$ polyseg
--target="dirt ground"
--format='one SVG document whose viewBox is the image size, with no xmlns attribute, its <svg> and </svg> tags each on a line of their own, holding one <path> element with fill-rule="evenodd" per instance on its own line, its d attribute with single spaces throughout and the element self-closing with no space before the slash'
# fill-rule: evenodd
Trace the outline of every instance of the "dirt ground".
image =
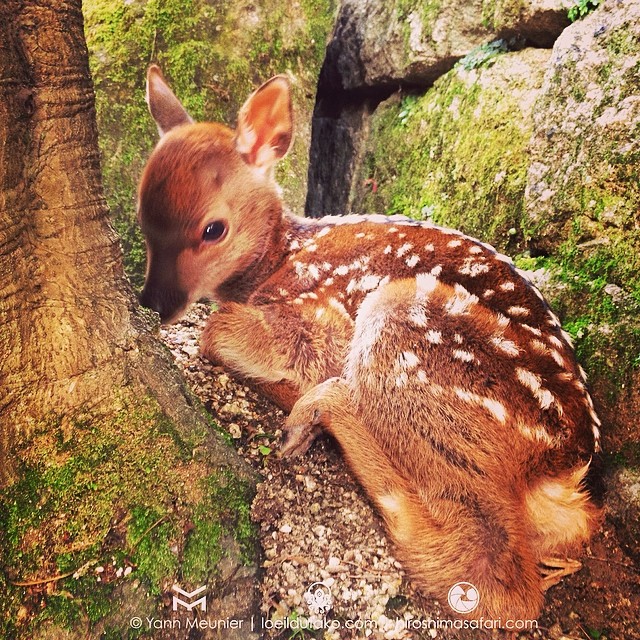
<svg viewBox="0 0 640 640">
<path fill-rule="evenodd" d="M 161 329 L 161 336 L 188 378 L 193 389 L 225 431 L 230 434 L 239 452 L 264 477 L 253 506 L 253 519 L 258 523 L 264 556 L 261 586 L 263 618 L 282 628 L 265 631 L 265 638 L 358 638 L 413 639 L 432 638 L 472 640 L 487 638 L 507 638 L 555 640 L 640 640 L 640 570 L 621 550 L 614 528 L 607 518 L 581 559 L 583 568 L 547 591 L 546 605 L 535 629 L 510 633 L 494 630 L 453 630 L 448 604 L 421 597 L 407 581 L 381 526 L 381 521 L 348 470 L 335 443 L 322 437 L 302 459 L 280 461 L 276 454 L 280 441 L 284 414 L 251 389 L 234 380 L 222 368 L 213 366 L 198 355 L 198 338 L 209 310 L 203 305 L 196 305 L 181 323 Z M 334 602 L 326 616 L 315 614 L 303 596 L 312 584 L 320 581 L 329 587 Z M 298 630 L 302 620 L 324 626 L 319 630 Z"/>
</svg>

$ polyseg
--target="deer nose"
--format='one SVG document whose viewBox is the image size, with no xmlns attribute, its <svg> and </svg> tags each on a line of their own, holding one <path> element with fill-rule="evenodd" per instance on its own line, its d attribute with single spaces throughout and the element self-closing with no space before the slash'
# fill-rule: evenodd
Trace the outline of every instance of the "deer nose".
<svg viewBox="0 0 640 640">
<path fill-rule="evenodd" d="M 168 290 L 150 286 L 148 281 L 144 287 L 139 297 L 140 304 L 145 307 L 157 312 L 160 316 L 161 322 L 168 323 L 177 320 L 181 311 L 187 306 L 187 294 L 177 289 Z"/>
</svg>

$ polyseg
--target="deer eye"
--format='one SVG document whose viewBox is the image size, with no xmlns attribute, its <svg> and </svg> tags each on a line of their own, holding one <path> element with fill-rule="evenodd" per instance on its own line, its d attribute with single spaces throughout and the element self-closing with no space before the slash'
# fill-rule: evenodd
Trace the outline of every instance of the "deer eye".
<svg viewBox="0 0 640 640">
<path fill-rule="evenodd" d="M 209 223 L 204 229 L 202 236 L 202 240 L 205 242 L 217 242 L 221 240 L 226 234 L 227 230 L 227 225 L 224 221 L 220 220 L 216 220 L 216 221 Z"/>
</svg>

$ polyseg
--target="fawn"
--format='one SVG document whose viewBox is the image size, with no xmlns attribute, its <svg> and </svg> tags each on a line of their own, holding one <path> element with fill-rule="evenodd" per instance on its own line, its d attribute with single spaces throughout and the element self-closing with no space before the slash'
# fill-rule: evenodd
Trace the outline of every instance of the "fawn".
<svg viewBox="0 0 640 640">
<path fill-rule="evenodd" d="M 322 429 L 336 438 L 350 467 L 382 515 L 400 558 L 421 591 L 443 598 L 457 581 L 472 582 L 481 597 L 470 617 L 530 619 L 539 615 L 544 589 L 581 565 L 557 558 L 588 539 L 599 516 L 583 483 L 593 454 L 599 450 L 599 423 L 568 337 L 540 293 L 508 259 L 488 245 L 456 231 L 398 216 L 343 216 L 306 219 L 286 211 L 273 175 L 274 164 L 288 152 L 294 130 L 288 78 L 277 75 L 253 93 L 240 110 L 236 131 L 216 123 L 194 123 L 156 68 L 150 67 L 147 79 L 147 103 L 162 135 L 143 172 L 139 190 L 139 219 L 148 249 L 147 275 L 140 302 L 158 312 L 165 323 L 177 320 L 189 304 L 205 296 L 216 301 L 220 309 L 210 316 L 200 344 L 204 356 L 255 382 L 289 413 L 283 455 L 303 454 Z"/>
</svg>

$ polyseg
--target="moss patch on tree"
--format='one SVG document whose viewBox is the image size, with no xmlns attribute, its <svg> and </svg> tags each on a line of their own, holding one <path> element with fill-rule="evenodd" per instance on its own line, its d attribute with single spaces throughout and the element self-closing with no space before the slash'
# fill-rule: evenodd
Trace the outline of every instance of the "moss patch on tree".
<svg viewBox="0 0 640 640">
<path fill-rule="evenodd" d="M 20 480 L 6 490 L 0 500 L 0 556 L 4 561 L 0 574 L 7 608 L 0 617 L 0 636 L 8 639 L 50 623 L 69 629 L 79 624 L 92 626 L 110 613 L 114 604 L 113 591 L 126 581 L 136 581 L 149 595 L 160 596 L 179 575 L 186 580 L 214 580 L 220 561 L 228 551 L 223 538 L 234 539 L 242 551 L 240 561 L 249 562 L 255 555 L 255 529 L 249 518 L 253 487 L 227 470 L 212 472 L 208 465 L 193 458 L 193 453 L 204 441 L 205 433 L 185 439 L 149 396 L 141 399 L 123 398 L 116 402 L 121 408 L 111 417 L 84 415 L 70 421 L 54 418 L 40 425 L 14 451 L 20 462 Z M 64 576 L 46 583 L 44 579 Z"/>
</svg>

